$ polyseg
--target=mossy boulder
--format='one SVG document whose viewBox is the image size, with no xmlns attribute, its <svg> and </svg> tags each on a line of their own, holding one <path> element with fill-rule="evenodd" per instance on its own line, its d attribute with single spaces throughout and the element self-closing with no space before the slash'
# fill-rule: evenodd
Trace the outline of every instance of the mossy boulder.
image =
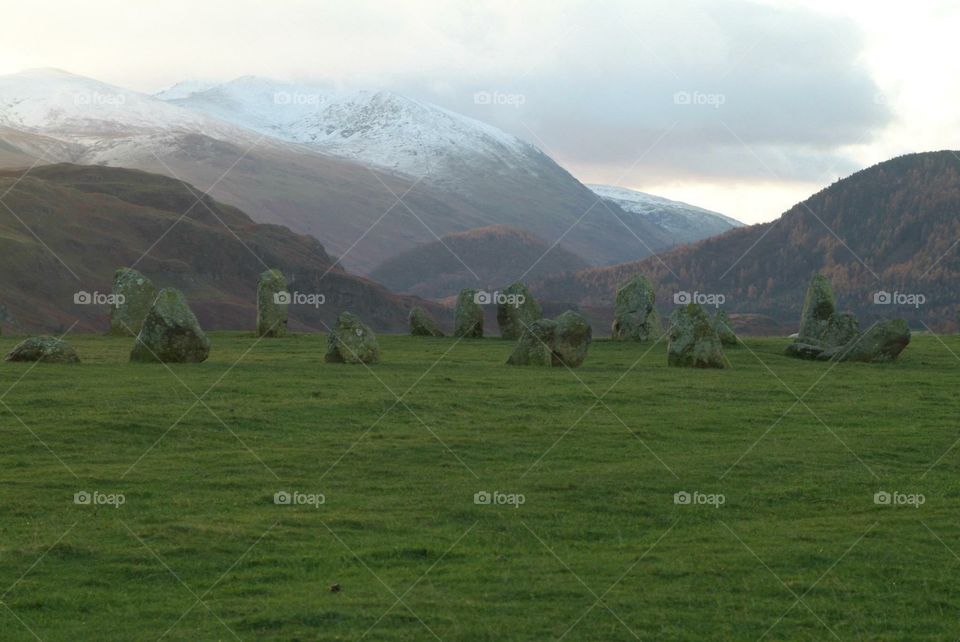
<svg viewBox="0 0 960 642">
<path fill-rule="evenodd" d="M 63 340 L 50 336 L 40 336 L 29 338 L 18 344 L 5 356 L 4 360 L 10 362 L 20 362 L 69 363 L 79 363 L 80 359 L 74 348 Z"/>
<path fill-rule="evenodd" d="M 461 291 L 457 298 L 455 313 L 454 336 L 460 338 L 482 338 L 484 321 L 483 310 L 481 306 L 476 300 L 477 290 L 469 288 Z"/>
<path fill-rule="evenodd" d="M 562 367 L 578 367 L 585 360 L 592 338 L 592 328 L 583 316 L 573 311 L 566 311 L 554 320 L 540 319 L 533 322 L 525 329 L 514 351 L 508 359 L 508 365 L 532 365 Z"/>
<path fill-rule="evenodd" d="M 209 357 L 210 343 L 181 291 L 171 288 L 161 290 L 145 318 L 130 355 L 130 360 L 137 362 L 196 363 L 205 361 Z"/>
<path fill-rule="evenodd" d="M 655 295 L 653 287 L 647 279 L 641 275 L 637 275 L 617 290 L 614 311 L 614 318 L 611 328 L 612 340 L 618 340 L 645 341 L 654 340 L 662 333 L 662 327 L 658 328 L 659 322 L 659 316 L 654 308 L 655 300 Z"/>
<path fill-rule="evenodd" d="M 717 311 L 713 321 L 714 327 L 720 339 L 721 343 L 724 347 L 734 347 L 738 345 L 738 339 L 732 328 L 732 324 L 726 311 L 721 309 Z"/>
<path fill-rule="evenodd" d="M 699 304 L 692 303 L 676 309 L 671 316 L 668 349 L 668 365 L 678 367 L 711 368 L 725 368 L 729 366 L 724 354 L 721 341 L 709 316 Z"/>
<path fill-rule="evenodd" d="M 110 320 L 110 334 L 120 336 L 138 336 L 144 321 L 157 296 L 157 291 L 153 283 L 145 276 L 136 270 L 124 267 L 116 270 L 113 281 L 112 292 L 117 303 L 111 307 Z"/>
<path fill-rule="evenodd" d="M 865 332 L 844 345 L 825 350 L 817 356 L 817 360 L 853 361 L 857 362 L 878 363 L 894 361 L 910 342 L 911 338 L 911 332 L 905 320 L 897 319 L 878 323 L 874 325 Z"/>
<path fill-rule="evenodd" d="M 556 334 L 557 322 L 549 319 L 540 319 L 530 324 L 524 331 L 516 347 L 507 361 L 507 365 L 530 365 L 553 366 L 553 347 Z"/>
<path fill-rule="evenodd" d="M 410 335 L 417 336 L 443 337 L 444 334 L 434 319 L 421 307 L 413 307 L 410 312 L 409 317 Z"/>
<path fill-rule="evenodd" d="M 270 269 L 260 274 L 257 289 L 257 337 L 281 337 L 285 335 L 287 330 L 290 295 L 287 288 L 287 282 L 282 272 L 277 269 Z"/>
<path fill-rule="evenodd" d="M 330 363 L 367 364 L 372 364 L 380 362 L 380 348 L 376 337 L 372 330 L 355 315 L 349 312 L 344 312 L 339 316 L 335 327 L 328 337 L 328 343 L 325 361 Z"/>
<path fill-rule="evenodd" d="M 516 340 L 522 336 L 527 326 L 542 318 L 542 309 L 524 283 L 516 282 L 504 289 L 500 294 L 500 299 L 497 303 L 497 319 L 502 339 Z"/>
</svg>

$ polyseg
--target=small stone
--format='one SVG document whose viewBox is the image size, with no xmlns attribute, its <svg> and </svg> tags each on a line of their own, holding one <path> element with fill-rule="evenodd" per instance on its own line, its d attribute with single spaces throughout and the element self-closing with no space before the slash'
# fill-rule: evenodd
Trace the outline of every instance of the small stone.
<svg viewBox="0 0 960 642">
<path fill-rule="evenodd" d="M 865 332 L 845 345 L 825 350 L 816 357 L 821 360 L 850 361 L 872 363 L 881 363 L 895 360 L 911 341 L 911 334 L 907 321 L 900 319 L 878 322 Z"/>
<path fill-rule="evenodd" d="M 532 365 L 549 366 L 553 365 L 553 349 L 557 327 L 557 322 L 549 319 L 541 319 L 534 322 L 525 330 L 513 352 L 508 359 L 507 365 Z"/>
<path fill-rule="evenodd" d="M 29 338 L 18 344 L 5 356 L 4 360 L 10 362 L 37 362 L 66 364 L 64 363 L 79 363 L 80 359 L 73 347 L 63 340 L 50 336 L 39 336 Z"/>
</svg>

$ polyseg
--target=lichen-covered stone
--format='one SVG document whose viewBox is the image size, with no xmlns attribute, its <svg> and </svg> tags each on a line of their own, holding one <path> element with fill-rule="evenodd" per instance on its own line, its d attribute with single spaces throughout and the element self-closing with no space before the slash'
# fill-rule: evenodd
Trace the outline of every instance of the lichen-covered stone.
<svg viewBox="0 0 960 642">
<path fill-rule="evenodd" d="M 270 269 L 260 274 L 258 282 L 257 295 L 257 336 L 262 337 L 281 337 L 286 334 L 288 321 L 288 309 L 290 301 L 290 294 L 287 289 L 287 282 L 282 272 L 277 269 Z"/>
<path fill-rule="evenodd" d="M 205 361 L 209 355 L 210 341 L 201 328 L 196 317 L 189 307 L 183 294 L 177 289 L 167 288 L 160 291 L 143 322 L 141 330 L 137 337 L 130 356 L 131 361 L 142 362 L 187 363 L 197 363 Z"/>
<path fill-rule="evenodd" d="M 112 291 L 118 304 L 111 306 L 110 329 L 110 335 L 127 336 L 135 336 L 139 334 L 145 319 L 157 296 L 157 291 L 153 283 L 145 276 L 133 268 L 119 268 L 114 275 Z"/>
<path fill-rule="evenodd" d="M 823 334 L 819 339 L 819 343 L 826 347 L 842 346 L 857 338 L 861 333 L 859 322 L 854 315 L 848 313 L 838 314 L 834 313 L 828 321 Z"/>
<path fill-rule="evenodd" d="M 911 334 L 908 324 L 902 318 L 878 323 L 874 325 L 864 333 L 844 345 L 825 350 L 816 357 L 820 360 L 851 361 L 874 363 L 894 361 L 910 342 Z"/>
<path fill-rule="evenodd" d="M 484 319 L 482 307 L 476 300 L 477 291 L 473 289 L 464 289 L 459 294 L 456 302 L 454 336 L 460 338 L 482 338 Z"/>
<path fill-rule="evenodd" d="M 581 365 L 586 358 L 592 338 L 592 328 L 582 314 L 569 310 L 556 317 L 556 326 L 555 341 L 553 347 L 554 361 L 558 360 L 563 363 L 553 365 L 565 365 L 572 368 Z"/>
<path fill-rule="evenodd" d="M 715 329 L 724 347 L 734 347 L 738 345 L 738 339 L 732 328 L 732 324 L 726 311 L 721 309 L 717 311 L 713 321 Z"/>
<path fill-rule="evenodd" d="M 651 326 L 659 323 L 659 315 L 654 316 L 655 293 L 651 284 L 644 276 L 637 275 L 617 290 L 614 311 L 614 319 L 611 327 L 612 339 L 619 340 L 647 341 L 657 339 L 658 328 Z M 659 331 L 662 335 L 662 327 Z"/>
<path fill-rule="evenodd" d="M 421 307 L 415 307 L 410 310 L 409 319 L 410 331 L 411 335 L 417 336 L 443 337 L 444 334 L 434 319 Z"/>
<path fill-rule="evenodd" d="M 380 359 L 380 348 L 376 337 L 372 330 L 367 326 L 355 315 L 349 312 L 343 312 L 338 318 L 337 323 L 328 337 L 328 345 L 325 357 L 325 362 L 356 364 L 360 363 L 371 364 L 378 363 Z"/>
<path fill-rule="evenodd" d="M 806 292 L 802 311 L 800 328 L 798 334 L 798 343 L 818 344 L 826 333 L 831 318 L 836 312 L 835 298 L 831 283 L 824 275 L 816 274 L 812 280 Z"/>
<path fill-rule="evenodd" d="M 583 316 L 573 311 L 566 311 L 554 320 L 544 319 L 536 320 L 526 328 L 517 345 L 507 362 L 510 365 L 535 365 L 573 368 L 582 364 L 586 357 L 592 338 L 592 328 Z"/>
<path fill-rule="evenodd" d="M 73 347 L 63 340 L 49 336 L 38 336 L 29 338 L 18 344 L 3 359 L 10 362 L 35 362 L 40 361 L 46 363 L 79 363 L 80 359 Z"/>
<path fill-rule="evenodd" d="M 502 300 L 497 303 L 497 320 L 502 338 L 515 340 L 521 337 L 527 326 L 542 318 L 542 310 L 530 291 L 523 283 L 517 282 L 504 289 L 500 294 Z"/>
<path fill-rule="evenodd" d="M 709 316 L 699 304 L 692 303 L 676 309 L 671 316 L 671 327 L 669 332 L 668 361 L 669 366 L 704 368 L 726 368 L 728 364 L 724 354 L 720 339 Z"/>
<path fill-rule="evenodd" d="M 552 366 L 554 358 L 553 353 L 557 323 L 549 318 L 535 321 L 526 328 L 513 352 L 508 359 L 507 364 L 512 365 L 529 365 Z"/>
</svg>

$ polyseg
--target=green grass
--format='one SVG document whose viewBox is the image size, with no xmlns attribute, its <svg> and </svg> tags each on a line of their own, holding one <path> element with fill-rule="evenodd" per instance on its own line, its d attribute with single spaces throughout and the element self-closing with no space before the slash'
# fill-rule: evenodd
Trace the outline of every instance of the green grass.
<svg viewBox="0 0 960 642">
<path fill-rule="evenodd" d="M 383 364 L 367 367 L 323 364 L 323 335 L 261 341 L 243 334 L 216 334 L 210 361 L 199 366 L 126 364 L 130 340 L 73 336 L 83 366 L 0 364 L 0 575 L 0 639 L 53 640 L 212 640 L 216 639 L 355 640 L 482 640 L 716 640 L 956 640 L 960 613 L 960 447 L 950 450 L 959 437 L 960 337 L 917 336 L 898 363 L 882 365 L 808 363 L 781 356 L 787 340 L 748 340 L 747 347 L 728 351 L 733 370 L 697 371 L 667 368 L 664 348 L 597 341 L 579 370 L 505 367 L 512 344 L 498 340 L 462 341 L 382 336 Z M 473 495 L 482 490 L 524 494 L 522 507 L 475 505 Z M 924 494 L 920 508 L 874 505 L 877 490 Z M 123 506 L 78 506 L 72 499 L 81 490 L 124 494 Z M 321 507 L 274 505 L 277 490 L 324 494 Z M 674 504 L 677 491 L 724 494 L 720 507 Z M 16 341 L 3 336 L 0 352 Z"/>
</svg>

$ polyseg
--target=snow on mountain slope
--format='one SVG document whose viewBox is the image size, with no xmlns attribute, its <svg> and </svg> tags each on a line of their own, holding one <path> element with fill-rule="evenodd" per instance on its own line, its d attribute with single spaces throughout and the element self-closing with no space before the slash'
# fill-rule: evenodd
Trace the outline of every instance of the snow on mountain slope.
<svg viewBox="0 0 960 642">
<path fill-rule="evenodd" d="M 717 235 L 745 224 L 730 217 L 700 207 L 621 187 L 595 184 L 586 185 L 597 195 L 607 201 L 615 203 L 628 213 L 640 216 L 661 228 L 676 240 L 676 244 L 687 243 Z"/>
<path fill-rule="evenodd" d="M 175 104 L 285 140 L 309 145 L 324 152 L 414 176 L 428 175 L 438 181 L 462 179 L 461 172 L 495 164 L 501 172 L 530 171 L 541 153 L 534 147 L 492 126 L 433 105 L 385 91 L 341 91 L 329 86 L 287 84 L 254 77 L 243 77 L 205 90 L 185 92 L 179 84 L 157 96 Z"/>
</svg>

